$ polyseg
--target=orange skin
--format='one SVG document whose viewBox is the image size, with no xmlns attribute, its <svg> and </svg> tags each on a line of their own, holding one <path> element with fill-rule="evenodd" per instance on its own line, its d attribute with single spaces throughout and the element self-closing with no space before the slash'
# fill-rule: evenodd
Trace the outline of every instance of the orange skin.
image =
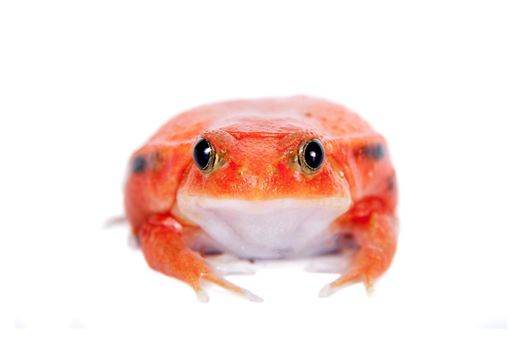
<svg viewBox="0 0 525 350">
<path fill-rule="evenodd" d="M 125 186 L 125 204 L 127 216 L 134 233 L 138 235 L 145 258 L 153 269 L 188 283 L 199 294 L 202 290 L 202 281 L 209 281 L 235 292 L 247 295 L 247 291 L 226 281 L 207 264 L 204 252 L 192 247 L 200 235 L 207 235 L 178 211 L 177 193 L 229 199 L 262 200 L 285 198 L 305 199 L 342 196 L 349 193 L 352 200 L 351 207 L 332 224 L 332 234 L 349 237 L 357 243 L 347 271 L 325 288 L 324 296 L 350 283 L 363 282 L 368 287 L 387 270 L 395 253 L 397 237 L 397 222 L 395 214 L 397 198 L 395 173 L 388 154 L 385 140 L 356 114 L 342 106 L 327 101 L 306 97 L 232 101 L 202 106 L 181 114 L 167 122 L 147 143 L 131 156 L 132 167 Z M 297 154 L 301 143 L 312 138 L 320 139 L 325 151 L 325 162 L 316 174 L 304 174 L 299 169 Z M 218 167 L 210 173 L 203 173 L 192 160 L 193 147 L 199 137 L 204 137 L 213 145 L 220 160 Z"/>
</svg>

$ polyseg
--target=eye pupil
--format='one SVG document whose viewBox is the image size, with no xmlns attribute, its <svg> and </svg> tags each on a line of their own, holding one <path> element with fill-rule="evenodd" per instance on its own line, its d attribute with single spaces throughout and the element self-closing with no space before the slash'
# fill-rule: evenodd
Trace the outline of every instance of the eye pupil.
<svg viewBox="0 0 525 350">
<path fill-rule="evenodd" d="M 305 164 L 308 170 L 316 170 L 320 168 L 324 160 L 324 150 L 320 141 L 318 140 L 312 140 L 307 143 L 303 146 L 304 148 L 303 155 Z"/>
<path fill-rule="evenodd" d="M 193 154 L 193 158 L 198 167 L 202 170 L 206 170 L 210 169 L 211 165 L 213 162 L 212 158 L 214 153 L 211 145 L 206 139 L 200 139 L 194 147 Z"/>
</svg>

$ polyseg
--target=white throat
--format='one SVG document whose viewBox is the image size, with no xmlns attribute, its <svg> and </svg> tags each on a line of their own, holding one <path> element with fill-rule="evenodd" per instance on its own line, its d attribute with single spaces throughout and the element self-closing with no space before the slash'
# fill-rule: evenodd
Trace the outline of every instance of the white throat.
<svg viewBox="0 0 525 350">
<path fill-rule="evenodd" d="M 220 199 L 208 197 L 202 197 L 179 194 L 177 200 L 178 209 L 184 216 L 196 224 L 211 237 L 216 247 L 222 251 L 244 258 L 272 259 L 276 258 L 309 256 L 321 253 L 333 248 L 333 240 L 328 231 L 329 227 L 334 220 L 349 209 L 351 202 L 350 198 L 301 199 L 247 200 Z"/>
</svg>

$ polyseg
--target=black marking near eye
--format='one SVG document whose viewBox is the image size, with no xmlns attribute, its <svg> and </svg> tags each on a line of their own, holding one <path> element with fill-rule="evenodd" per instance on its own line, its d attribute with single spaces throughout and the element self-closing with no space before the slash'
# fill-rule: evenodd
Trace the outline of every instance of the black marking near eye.
<svg viewBox="0 0 525 350">
<path fill-rule="evenodd" d="M 132 173 L 136 174 L 137 173 L 141 173 L 145 171 L 148 165 L 148 162 L 145 156 L 137 156 L 132 159 L 131 164 L 131 169 Z"/>
<path fill-rule="evenodd" d="M 357 155 L 366 157 L 367 158 L 374 160 L 381 160 L 385 155 L 385 149 L 383 145 L 381 144 L 369 144 L 371 145 L 366 145 L 357 150 Z"/>
</svg>

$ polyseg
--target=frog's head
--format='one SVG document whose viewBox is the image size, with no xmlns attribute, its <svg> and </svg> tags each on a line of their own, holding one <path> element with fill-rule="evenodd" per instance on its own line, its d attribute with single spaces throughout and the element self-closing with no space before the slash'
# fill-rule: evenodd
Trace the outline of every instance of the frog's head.
<svg viewBox="0 0 525 350">
<path fill-rule="evenodd" d="M 300 200 L 348 198 L 348 184 L 339 166 L 332 158 L 333 143 L 314 131 L 295 128 L 290 131 L 270 133 L 261 131 L 237 131 L 232 127 L 221 129 L 204 131 L 194 142 L 192 153 L 193 163 L 187 174 L 185 183 L 180 188 L 179 195 L 204 197 L 217 199 L 256 200 L 293 199 Z M 262 129 L 272 129 L 271 126 L 256 125 Z"/>
<path fill-rule="evenodd" d="M 341 168 L 334 159 L 333 153 L 337 146 L 314 130 L 305 130 L 284 120 L 244 120 L 241 124 L 205 131 L 193 142 L 193 161 L 178 191 L 177 206 L 183 216 L 198 224 L 209 232 L 221 232 L 226 235 L 250 236 L 265 240 L 262 245 L 269 244 L 286 231 L 296 231 L 306 235 L 321 231 L 349 208 L 351 201 L 349 185 Z M 245 255 L 262 254 L 260 249 Z M 245 242 L 244 247 L 251 246 Z"/>
</svg>

